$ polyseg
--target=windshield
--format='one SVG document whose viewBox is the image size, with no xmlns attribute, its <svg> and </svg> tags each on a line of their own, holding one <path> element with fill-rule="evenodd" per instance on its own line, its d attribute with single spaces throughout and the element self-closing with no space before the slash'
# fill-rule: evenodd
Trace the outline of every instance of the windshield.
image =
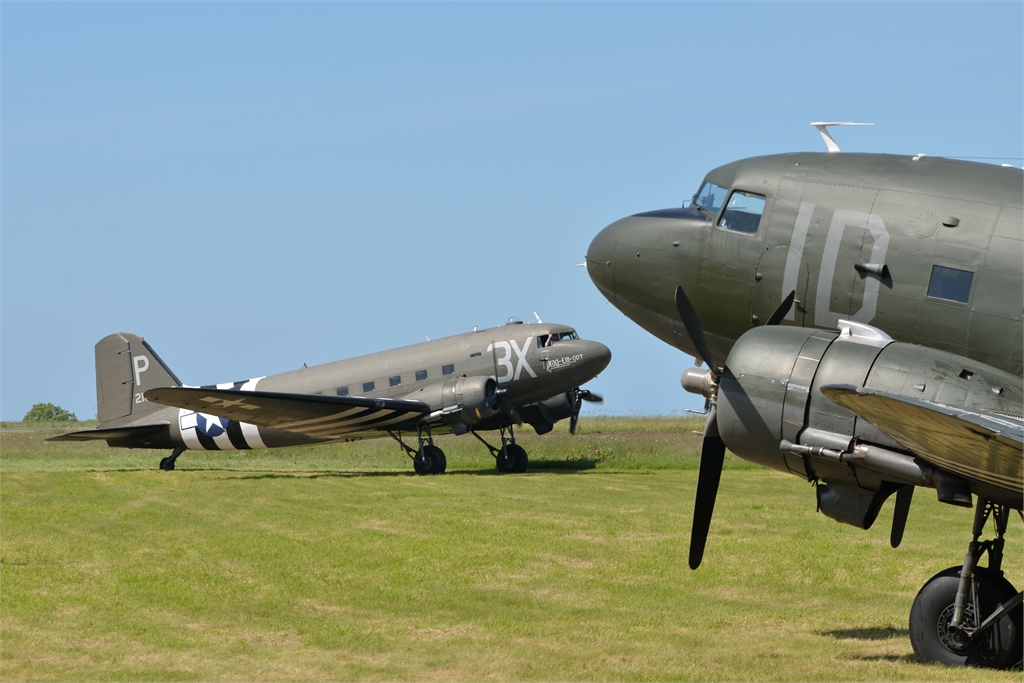
<svg viewBox="0 0 1024 683">
<path fill-rule="evenodd" d="M 694 197 L 693 201 L 693 205 L 714 214 L 718 213 L 728 193 L 727 189 L 709 182 L 705 182 Z"/>
</svg>

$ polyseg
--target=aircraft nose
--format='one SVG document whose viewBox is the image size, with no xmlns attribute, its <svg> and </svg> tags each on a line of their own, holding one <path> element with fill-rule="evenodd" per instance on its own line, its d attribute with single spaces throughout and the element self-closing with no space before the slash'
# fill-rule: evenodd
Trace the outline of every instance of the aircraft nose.
<svg viewBox="0 0 1024 683">
<path fill-rule="evenodd" d="M 590 361 L 591 370 L 595 375 L 605 369 L 611 361 L 611 352 L 609 348 L 600 342 L 592 341 L 588 341 L 586 354 Z"/>
<path fill-rule="evenodd" d="M 595 236 L 590 245 L 586 257 L 586 261 L 588 273 L 595 285 L 604 296 L 610 300 L 614 298 L 614 270 L 613 261 L 622 222 L 621 220 L 607 226 Z"/>
</svg>

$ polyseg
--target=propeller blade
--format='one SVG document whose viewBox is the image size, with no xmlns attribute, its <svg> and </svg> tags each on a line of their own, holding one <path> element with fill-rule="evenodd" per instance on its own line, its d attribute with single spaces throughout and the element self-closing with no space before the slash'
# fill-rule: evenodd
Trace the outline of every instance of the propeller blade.
<svg viewBox="0 0 1024 683">
<path fill-rule="evenodd" d="M 702 445 L 689 552 L 689 567 L 695 570 L 700 566 L 712 517 L 723 465 L 726 447 L 718 432 L 716 407 L 712 406 L 704 434 Z"/>
<path fill-rule="evenodd" d="M 585 401 L 597 403 L 603 403 L 604 400 L 602 396 L 588 390 L 580 390 L 579 395 L 580 398 Z"/>
<path fill-rule="evenodd" d="M 701 359 L 706 363 L 716 380 L 720 375 L 720 370 L 707 344 L 703 330 L 698 318 L 685 292 L 681 286 L 677 286 L 675 293 L 676 306 L 683 324 Z"/>
<path fill-rule="evenodd" d="M 777 309 L 773 312 L 765 324 L 766 326 L 773 325 L 778 325 L 788 314 L 795 300 L 795 290 L 792 290 L 780 304 Z"/>
<path fill-rule="evenodd" d="M 579 417 L 583 396 L 583 391 L 577 388 L 569 392 L 569 398 L 572 403 L 573 412 L 571 416 L 569 429 L 570 435 L 575 436 L 575 433 Z"/>
</svg>

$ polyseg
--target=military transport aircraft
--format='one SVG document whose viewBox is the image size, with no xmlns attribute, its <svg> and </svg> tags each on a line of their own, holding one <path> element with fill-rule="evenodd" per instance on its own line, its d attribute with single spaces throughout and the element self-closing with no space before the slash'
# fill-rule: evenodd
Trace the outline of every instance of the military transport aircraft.
<svg viewBox="0 0 1024 683">
<path fill-rule="evenodd" d="M 689 368 L 680 380 L 687 390 L 705 396 L 707 419 L 697 487 L 689 563 L 695 570 L 702 560 L 726 447 L 741 457 L 815 482 L 818 508 L 834 520 L 868 529 L 888 496 L 896 494 L 890 542 L 900 544 L 914 486 L 935 488 L 940 502 L 967 507 L 977 498 L 972 539 L 964 563 L 939 573 L 921 588 L 910 613 L 910 636 L 916 654 L 924 661 L 1006 667 L 1022 660 L 1022 596 L 1003 576 L 1000 566 L 1009 511 L 1021 512 L 1024 493 L 1024 442 L 1022 220 L 1024 173 L 1019 169 L 932 157 L 837 153 L 786 154 L 743 159 L 710 171 L 687 207 L 645 212 L 612 223 L 595 237 L 586 256 L 587 271 L 602 294 L 629 318 L 659 338 L 706 363 L 707 369 Z M 993 519 L 996 538 L 980 540 L 989 518 Z M 977 566 L 986 551 L 988 567 Z"/>
<path fill-rule="evenodd" d="M 444 473 L 447 459 L 432 437 L 438 433 L 472 434 L 488 448 L 502 472 L 525 472 L 529 463 L 527 453 L 516 441 L 513 427 L 526 422 L 540 435 L 550 431 L 557 421 L 570 418 L 570 432 L 574 433 L 583 401 L 602 401 L 600 396 L 579 387 L 607 367 L 612 354 L 604 344 L 580 339 L 573 328 L 556 324 L 526 324 L 513 317 L 502 327 L 484 329 L 350 359 L 244 381 L 200 387 L 185 387 L 147 342 L 132 333 L 107 335 L 95 347 L 99 428 L 51 437 L 51 441 L 106 440 L 109 446 L 174 450 L 159 463 L 162 470 L 174 470 L 176 459 L 186 450 L 236 450 L 270 448 L 331 441 L 351 441 L 390 435 L 412 459 L 417 474 Z M 486 430 L 499 430 L 501 447 L 492 446 L 477 433 Z M 404 442 L 403 433 L 416 437 L 416 448 Z"/>
</svg>

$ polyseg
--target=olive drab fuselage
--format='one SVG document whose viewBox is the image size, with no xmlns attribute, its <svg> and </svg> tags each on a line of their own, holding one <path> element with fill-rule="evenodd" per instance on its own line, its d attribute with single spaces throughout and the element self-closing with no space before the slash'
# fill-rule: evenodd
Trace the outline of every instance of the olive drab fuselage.
<svg viewBox="0 0 1024 683">
<path fill-rule="evenodd" d="M 796 303 L 782 324 L 833 330 L 841 317 L 883 329 L 895 339 L 962 355 L 1017 375 L 1022 373 L 1022 254 L 1022 199 L 1024 175 L 1020 169 L 936 158 L 869 154 L 797 153 L 744 159 L 708 172 L 705 184 L 764 198 L 762 213 L 752 232 L 721 225 L 728 209 L 723 200 L 719 212 L 703 210 L 697 196 L 690 207 L 641 213 L 612 223 L 593 240 L 587 255 L 588 272 L 598 288 L 617 308 L 649 332 L 688 353 L 695 353 L 676 313 L 672 294 L 678 284 L 687 291 L 716 353 L 723 359 L 742 332 L 764 323 L 788 293 L 795 290 Z M 936 273 L 953 275 L 952 287 L 935 284 Z"/>
</svg>

